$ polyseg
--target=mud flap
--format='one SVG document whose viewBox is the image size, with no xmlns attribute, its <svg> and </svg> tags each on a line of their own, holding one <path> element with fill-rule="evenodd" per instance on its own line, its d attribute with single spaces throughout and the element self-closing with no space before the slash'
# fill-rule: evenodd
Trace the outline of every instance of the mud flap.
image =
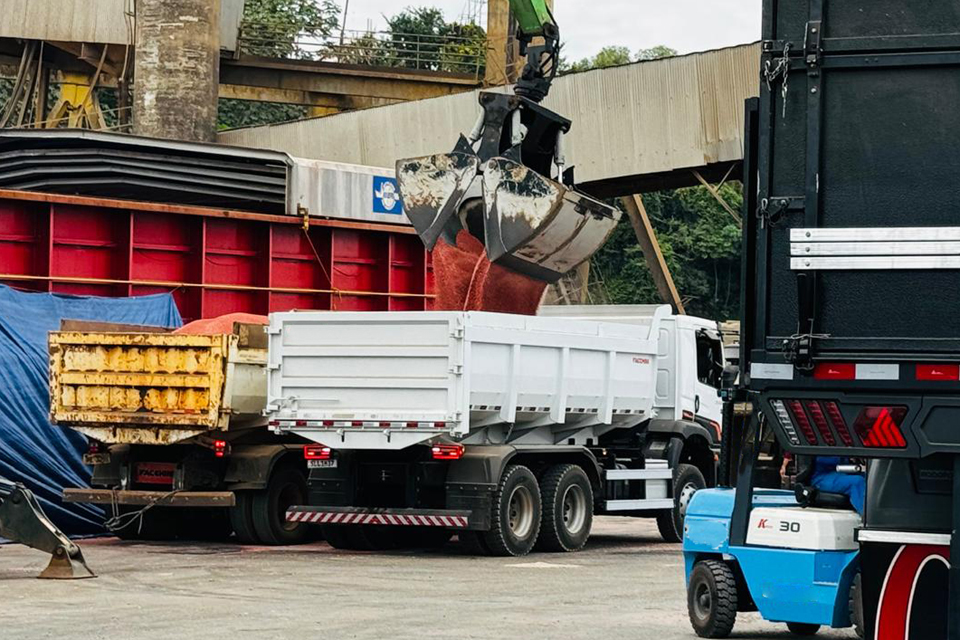
<svg viewBox="0 0 960 640">
<path fill-rule="evenodd" d="M 602 247 L 616 227 L 621 215 L 619 210 L 564 186 L 510 159 L 497 157 L 484 164 L 483 179 L 485 241 L 488 258 L 493 262 L 540 280 L 554 282 L 590 257 Z"/>
<path fill-rule="evenodd" d="M 461 227 L 456 216 L 461 202 L 477 175 L 480 167 L 480 159 L 475 155 L 459 152 L 441 154 L 397 161 L 396 174 L 405 212 L 428 250 L 432 249 L 440 237 L 446 232 L 450 243 L 454 243 L 456 234 Z"/>
</svg>

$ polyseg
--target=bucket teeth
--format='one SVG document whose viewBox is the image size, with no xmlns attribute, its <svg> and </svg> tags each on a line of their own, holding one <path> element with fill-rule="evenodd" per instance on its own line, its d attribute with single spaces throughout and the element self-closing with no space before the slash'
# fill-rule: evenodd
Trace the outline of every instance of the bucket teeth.
<svg viewBox="0 0 960 640">
<path fill-rule="evenodd" d="M 397 161 L 397 178 L 405 212 L 427 248 L 432 249 L 440 237 L 452 228 L 451 238 L 461 226 L 456 214 L 463 198 L 479 171 L 480 162 L 476 155 L 459 152 L 428 156 Z"/>
<path fill-rule="evenodd" d="M 483 167 L 483 192 L 485 208 L 485 241 L 488 258 L 494 262 L 537 279 L 554 282 L 598 251 L 616 227 L 621 214 L 619 210 L 568 188 L 510 159 L 500 157 L 489 160 Z"/>
</svg>

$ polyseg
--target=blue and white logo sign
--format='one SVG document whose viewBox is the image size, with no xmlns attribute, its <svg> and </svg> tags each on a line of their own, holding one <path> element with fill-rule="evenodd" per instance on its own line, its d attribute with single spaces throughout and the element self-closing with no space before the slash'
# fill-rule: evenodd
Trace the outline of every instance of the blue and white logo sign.
<svg viewBox="0 0 960 640">
<path fill-rule="evenodd" d="M 373 176 L 373 213 L 401 215 L 403 209 L 397 184 L 396 179 L 380 176 Z"/>
</svg>

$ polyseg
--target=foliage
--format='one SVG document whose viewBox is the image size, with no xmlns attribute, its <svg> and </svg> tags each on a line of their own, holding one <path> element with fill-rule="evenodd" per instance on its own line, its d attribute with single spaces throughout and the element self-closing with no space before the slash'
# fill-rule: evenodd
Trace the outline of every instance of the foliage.
<svg viewBox="0 0 960 640">
<path fill-rule="evenodd" d="M 561 61 L 561 73 L 578 72 L 594 69 L 599 69 L 628 64 L 632 62 L 652 60 L 675 56 L 678 52 L 668 47 L 660 45 L 647 49 L 642 49 L 633 55 L 626 46 L 608 46 L 601 49 L 595 56 L 570 63 L 564 60 Z"/>
<path fill-rule="evenodd" d="M 704 187 L 695 187 L 643 195 L 643 201 L 655 230 L 664 256 L 688 313 L 721 320 L 734 319 L 739 316 L 739 275 L 741 234 L 739 226 Z M 594 265 L 600 274 L 607 294 L 612 304 L 632 304 L 661 302 L 628 217 L 624 216 L 621 223 L 609 241 L 594 258 Z M 720 188 L 720 195 L 736 210 L 742 205 L 741 184 L 729 182 Z"/>
<path fill-rule="evenodd" d="M 330 36 L 340 25 L 340 8 L 338 3 L 332 0 L 246 0 L 244 7 L 244 51 L 249 54 L 270 57 L 285 57 L 308 58 L 313 56 L 310 52 L 296 46 L 296 40 L 304 38 L 314 38 L 321 39 Z"/>
<path fill-rule="evenodd" d="M 218 107 L 218 128 L 222 130 L 242 127 L 273 124 L 299 119 L 305 117 L 307 113 L 307 107 L 287 104 L 248 101 L 233 99 L 220 99 Z"/>
<path fill-rule="evenodd" d="M 447 22 L 439 9 L 427 7 L 405 9 L 387 20 L 387 39 L 378 39 L 371 33 L 353 40 L 338 57 L 341 61 L 384 66 L 400 67 L 459 73 L 483 73 L 485 46 L 485 32 L 478 25 Z"/>
</svg>

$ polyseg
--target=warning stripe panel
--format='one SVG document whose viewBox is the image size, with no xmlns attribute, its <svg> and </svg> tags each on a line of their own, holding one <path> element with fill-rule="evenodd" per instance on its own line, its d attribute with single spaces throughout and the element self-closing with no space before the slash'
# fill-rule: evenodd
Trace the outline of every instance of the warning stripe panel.
<svg viewBox="0 0 960 640">
<path fill-rule="evenodd" d="M 421 526 L 455 528 L 466 528 L 468 524 L 468 517 L 452 515 L 412 515 L 365 513 L 360 513 L 287 511 L 286 519 L 290 522 L 316 524 L 348 524 L 406 526 Z"/>
</svg>

